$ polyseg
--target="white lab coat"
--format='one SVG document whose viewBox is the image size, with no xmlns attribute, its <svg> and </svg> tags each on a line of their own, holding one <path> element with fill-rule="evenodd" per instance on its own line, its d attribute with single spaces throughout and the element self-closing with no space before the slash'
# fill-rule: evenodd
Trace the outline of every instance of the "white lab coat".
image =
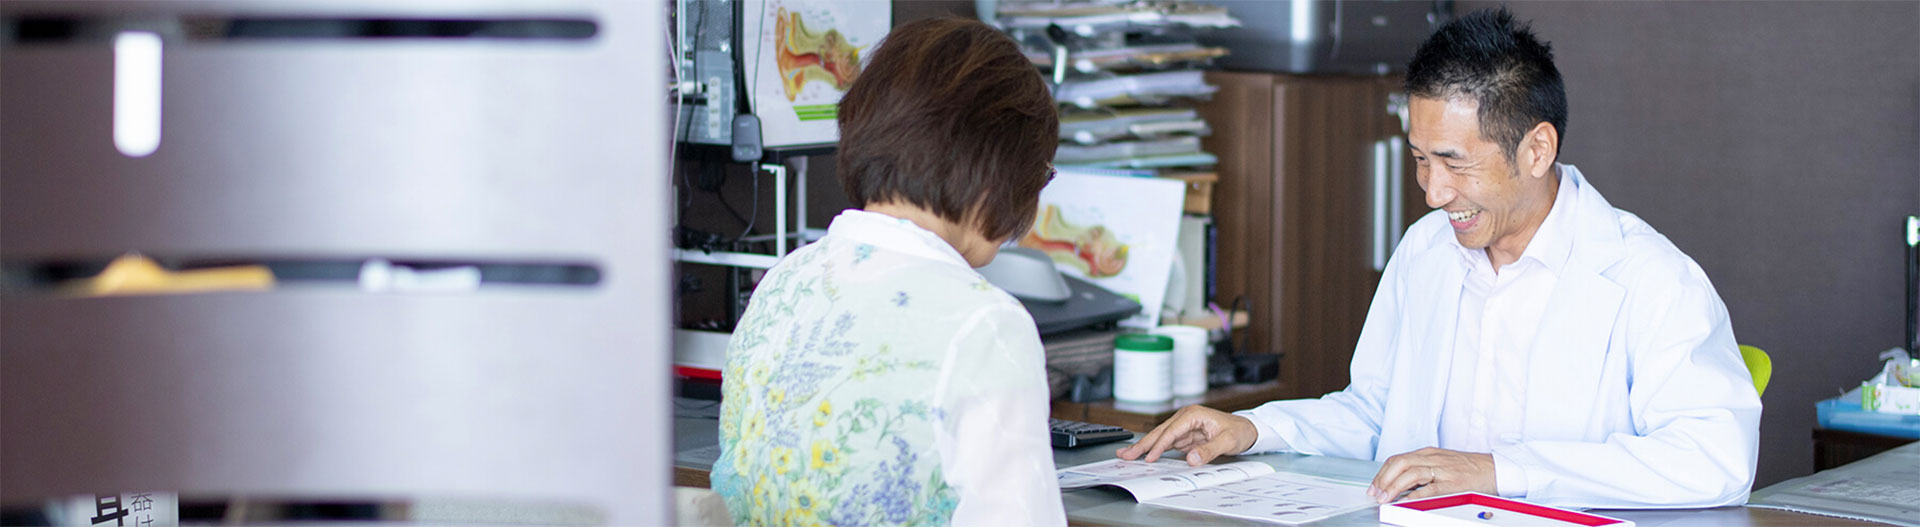
<svg viewBox="0 0 1920 527">
<path fill-rule="evenodd" d="M 1563 184 L 1578 185 L 1573 248 L 1552 292 L 1531 352 L 1522 433 L 1493 449 L 1524 471 L 1528 501 L 1574 507 L 1625 508 L 1706 507 L 1746 502 L 1756 463 L 1761 404 L 1742 361 L 1724 304 L 1699 266 L 1638 217 L 1612 207 L 1573 167 L 1559 164 Z M 1435 210 L 1412 226 L 1389 262 L 1368 313 L 1351 365 L 1351 386 L 1318 399 L 1276 401 L 1243 413 L 1297 452 L 1379 460 L 1436 444 L 1463 281 L 1468 271 L 1445 215 Z"/>
</svg>

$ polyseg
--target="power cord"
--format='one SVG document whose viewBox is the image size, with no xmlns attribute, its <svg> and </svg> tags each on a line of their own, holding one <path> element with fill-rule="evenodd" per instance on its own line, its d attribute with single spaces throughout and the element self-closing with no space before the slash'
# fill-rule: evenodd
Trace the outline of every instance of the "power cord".
<svg viewBox="0 0 1920 527">
<path fill-rule="evenodd" d="M 1222 339 L 1216 343 L 1216 352 L 1209 360 L 1207 377 L 1210 386 L 1221 386 L 1239 383 L 1257 383 L 1269 381 L 1277 377 L 1279 353 L 1251 353 L 1251 333 L 1246 331 L 1236 331 L 1233 323 L 1234 315 L 1245 312 L 1251 321 L 1253 313 L 1245 295 L 1238 295 L 1230 302 L 1227 310 L 1222 310 L 1218 304 L 1208 304 L 1222 320 Z"/>
<path fill-rule="evenodd" d="M 1250 343 L 1251 335 L 1247 334 L 1244 339 L 1236 339 L 1231 321 L 1222 327 L 1226 327 L 1227 360 L 1231 367 L 1233 381 L 1240 383 L 1263 383 L 1277 378 L 1280 353 L 1252 353 Z M 1230 304 L 1230 314 L 1239 312 L 1243 310 L 1248 313 L 1250 324 L 1253 319 L 1250 303 L 1244 295 L 1238 295 Z M 1243 331 L 1239 333 L 1250 333 Z"/>
<path fill-rule="evenodd" d="M 1222 324 L 1230 357 L 1240 350 L 1247 350 L 1250 346 L 1235 338 L 1235 331 L 1233 323 L 1234 315 L 1240 312 L 1246 312 L 1251 325 L 1253 314 L 1250 305 L 1244 294 L 1237 296 L 1230 302 Z M 1250 341 L 1250 335 L 1246 335 L 1245 341 Z"/>
</svg>

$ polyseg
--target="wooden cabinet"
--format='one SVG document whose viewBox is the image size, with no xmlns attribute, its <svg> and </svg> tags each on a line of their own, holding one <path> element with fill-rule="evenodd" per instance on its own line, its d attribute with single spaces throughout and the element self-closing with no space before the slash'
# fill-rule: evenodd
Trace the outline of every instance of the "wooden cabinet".
<svg viewBox="0 0 1920 527">
<path fill-rule="evenodd" d="M 1398 77 L 1315 77 L 1262 73 L 1210 72 L 1207 79 L 1221 90 L 1199 109 L 1215 131 L 1203 144 L 1220 158 L 1214 207 L 1218 229 L 1216 265 L 1219 301 L 1224 305 L 1243 294 L 1254 312 L 1249 352 L 1282 353 L 1280 379 L 1291 397 L 1316 396 L 1345 387 L 1354 346 L 1380 276 L 1375 264 L 1385 260 L 1375 251 L 1390 250 L 1405 226 L 1427 211 L 1404 143 L 1400 117 L 1390 109 L 1390 97 L 1399 85 Z"/>
</svg>

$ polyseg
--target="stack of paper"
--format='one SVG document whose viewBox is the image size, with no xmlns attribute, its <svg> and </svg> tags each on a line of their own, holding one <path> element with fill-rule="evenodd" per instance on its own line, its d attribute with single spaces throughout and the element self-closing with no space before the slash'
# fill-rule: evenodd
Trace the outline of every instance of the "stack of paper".
<svg viewBox="0 0 1920 527">
<path fill-rule="evenodd" d="M 1207 96 L 1217 91 L 1217 87 L 1206 84 L 1201 71 L 1191 70 L 1116 76 L 1063 82 L 1056 90 L 1056 100 L 1086 109 L 1104 106 L 1114 106 L 1152 102 L 1164 102 L 1176 97 L 1192 97 Z"/>
<path fill-rule="evenodd" d="M 1201 145 L 1198 137 L 1188 136 L 1146 141 L 1120 142 L 1085 146 L 1063 145 L 1056 151 L 1055 164 L 1091 165 L 1137 157 L 1164 156 L 1201 153 Z"/>
<path fill-rule="evenodd" d="M 1132 0 L 1001 0 L 996 11 L 982 13 L 1019 42 L 1023 52 L 1052 82 L 1056 101 L 1062 106 L 1060 140 L 1053 163 L 1062 175 L 1121 175 L 1167 179 L 1166 176 L 1210 174 L 1201 179 L 1180 179 L 1183 191 L 1177 212 L 1204 216 L 1210 212 L 1216 156 L 1204 150 L 1200 139 L 1212 132 L 1192 104 L 1209 99 L 1219 88 L 1208 84 L 1203 69 L 1228 50 L 1198 44 L 1198 32 L 1240 25 L 1224 8 L 1183 1 L 1132 1 Z M 1103 233 L 1097 239 L 1105 251 L 1076 251 L 1079 256 L 1054 254 L 1063 266 L 1082 267 L 1074 258 L 1093 259 L 1117 270 L 1133 262 L 1131 269 L 1105 272 L 1095 283 L 1146 304 L 1141 315 L 1122 323 L 1125 327 L 1154 327 L 1163 306 L 1176 314 L 1205 310 L 1210 298 L 1192 299 L 1180 285 L 1211 282 L 1210 270 L 1174 265 L 1171 234 L 1159 237 L 1149 235 L 1160 230 L 1176 232 L 1172 218 L 1151 228 L 1117 229 L 1123 218 L 1140 215 L 1126 197 L 1106 187 L 1050 216 L 1043 213 L 1036 231 L 1047 225 L 1044 217 L 1060 218 L 1052 230 Z M 1049 189 L 1064 186 L 1061 177 Z"/>
<path fill-rule="evenodd" d="M 1055 82 L 1054 96 L 1064 106 L 1078 111 L 1062 116 L 1061 139 L 1074 144 L 1060 148 L 1054 164 L 1090 168 L 1154 169 L 1181 168 L 1204 170 L 1218 159 L 1199 150 L 1197 138 L 1212 131 L 1190 106 L 1195 101 L 1209 99 L 1218 88 L 1208 84 L 1201 69 L 1228 52 L 1223 48 L 1201 46 L 1196 35 L 1206 29 L 1239 25 L 1224 8 L 1181 1 L 1048 0 L 1027 2 L 1002 2 L 996 12 L 984 13 L 1018 41 L 1027 57 Z"/>
<path fill-rule="evenodd" d="M 1126 71 L 1162 67 L 1182 62 L 1203 61 L 1225 56 L 1228 52 L 1223 47 L 1203 47 L 1196 43 L 1179 43 L 1155 45 L 1125 46 L 1116 48 L 1090 50 L 1074 55 L 1069 66 L 1076 72 L 1090 74 L 1105 71 Z M 1051 54 L 1030 50 L 1025 53 L 1035 65 L 1044 68 L 1052 68 L 1054 58 Z"/>
<path fill-rule="evenodd" d="M 1042 2 L 1018 3 L 1012 1 L 1002 5 L 996 14 L 997 22 L 1007 29 L 1043 29 L 1051 25 L 1058 25 L 1082 36 L 1091 36 L 1101 32 L 1175 25 L 1205 28 L 1219 28 L 1238 27 L 1241 23 L 1229 15 L 1226 8 L 1179 2 L 1132 2 L 1117 4 L 1079 1 L 1059 2 L 1050 0 Z"/>
<path fill-rule="evenodd" d="M 1123 139 L 1154 139 L 1172 136 L 1204 136 L 1210 134 L 1211 130 L 1192 108 L 1128 108 L 1062 114 L 1060 125 L 1061 140 L 1084 145 L 1092 145 Z"/>
</svg>

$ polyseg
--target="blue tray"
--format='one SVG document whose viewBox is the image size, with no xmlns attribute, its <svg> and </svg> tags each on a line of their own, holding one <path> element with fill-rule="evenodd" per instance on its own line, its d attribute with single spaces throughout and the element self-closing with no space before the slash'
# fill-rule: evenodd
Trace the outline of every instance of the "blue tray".
<svg viewBox="0 0 1920 527">
<path fill-rule="evenodd" d="M 1913 439 L 1920 439 L 1920 415 L 1907 415 L 1876 412 L 1863 410 L 1858 403 L 1842 403 L 1836 397 L 1816 402 L 1817 418 L 1819 425 L 1825 428 Z"/>
</svg>

